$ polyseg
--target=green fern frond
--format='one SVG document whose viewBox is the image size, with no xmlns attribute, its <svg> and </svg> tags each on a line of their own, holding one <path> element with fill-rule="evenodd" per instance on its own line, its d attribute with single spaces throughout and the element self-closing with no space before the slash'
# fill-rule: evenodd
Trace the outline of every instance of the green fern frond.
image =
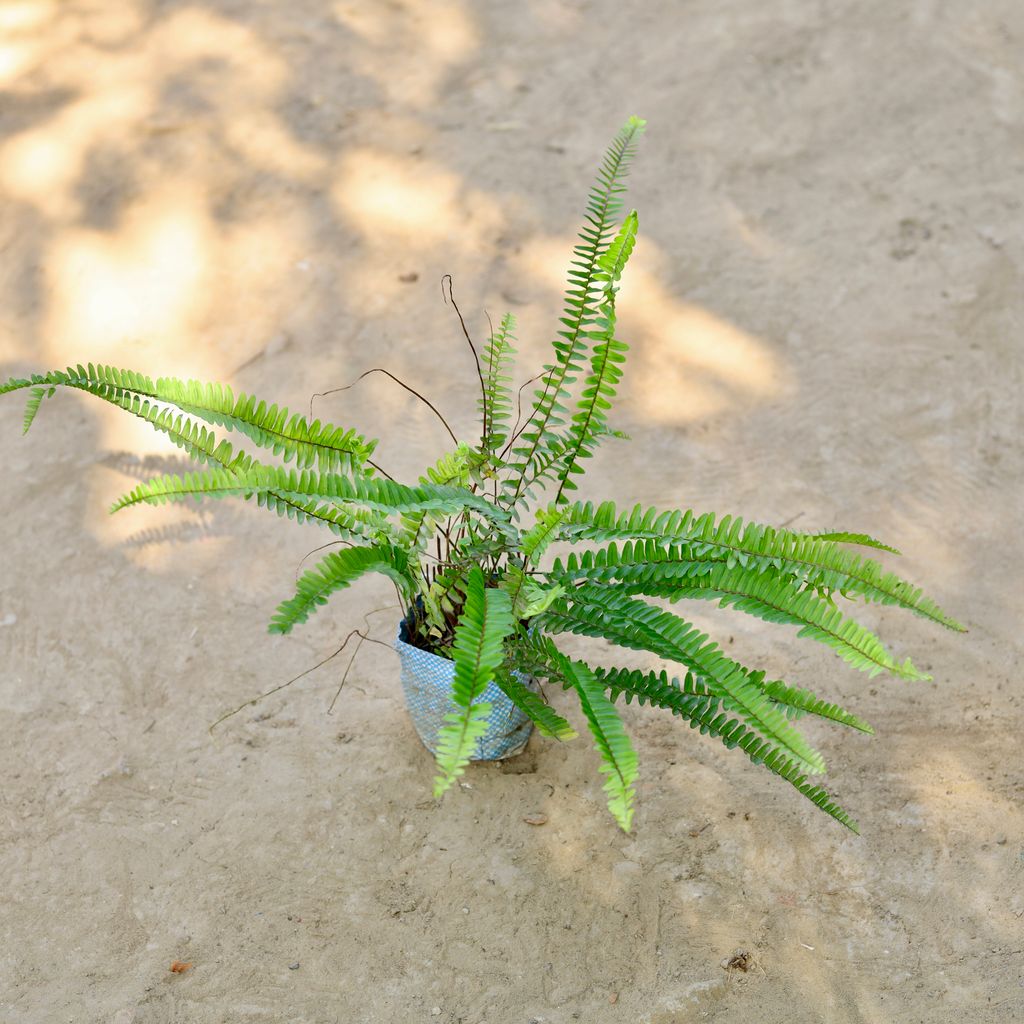
<svg viewBox="0 0 1024 1024">
<path fill-rule="evenodd" d="M 393 580 L 407 602 L 411 597 L 414 585 L 410 575 L 409 559 L 406 552 L 395 546 L 376 545 L 364 547 L 353 547 L 330 553 L 318 562 L 316 566 L 303 574 L 297 583 L 295 596 L 281 603 L 275 612 L 269 626 L 269 632 L 286 634 L 299 624 L 304 623 L 317 608 L 328 603 L 330 595 L 349 586 L 356 579 L 369 572 L 378 572 Z"/>
<path fill-rule="evenodd" d="M 599 272 L 596 276 L 606 296 L 617 291 L 619 282 L 634 248 L 638 231 L 638 212 L 634 209 L 624 219 L 615 237 L 606 250 L 598 259 Z"/>
<path fill-rule="evenodd" d="M 452 514 L 469 509 L 488 517 L 500 526 L 507 524 L 507 514 L 476 495 L 459 488 L 434 485 L 406 486 L 389 480 L 361 477 L 350 478 L 335 474 L 321 474 L 308 470 L 299 471 L 278 467 L 254 466 L 242 471 L 218 469 L 203 472 L 161 476 L 142 484 L 115 502 L 111 512 L 139 503 L 157 504 L 203 497 L 220 498 L 272 491 L 299 502 L 324 499 L 345 504 L 351 503 L 387 514 L 398 514 L 425 509 Z"/>
<path fill-rule="evenodd" d="M 497 454 L 505 444 L 508 437 L 512 410 L 511 369 L 516 349 L 512 346 L 516 321 L 512 313 L 506 313 L 500 323 L 498 330 L 493 333 L 483 352 L 483 362 L 485 366 L 483 396 L 478 402 L 482 420 L 482 448 L 492 462 L 496 460 Z"/>
<path fill-rule="evenodd" d="M 590 373 L 585 382 L 569 432 L 568 450 L 558 475 L 559 487 L 555 497 L 555 504 L 561 503 L 565 491 L 577 489 L 570 476 L 584 473 L 580 460 L 593 455 L 623 372 L 628 346 L 615 337 L 616 318 L 615 297 L 619 280 L 634 246 L 638 227 L 637 213 L 634 209 L 625 219 L 616 237 L 598 260 L 599 270 L 596 277 L 604 292 L 593 328 L 587 335 L 596 342 L 591 356 Z"/>
<path fill-rule="evenodd" d="M 705 679 L 688 672 L 683 681 L 672 680 L 672 690 L 665 690 L 669 675 L 663 670 L 659 673 L 645 673 L 638 670 L 615 669 L 615 673 L 622 673 L 634 688 L 634 694 L 642 705 L 647 698 L 659 706 L 674 709 L 667 703 L 661 702 L 655 697 L 682 701 L 681 707 L 694 708 L 699 697 L 703 702 L 702 707 L 712 710 L 722 702 L 715 690 Z M 802 714 L 811 714 L 872 735 L 875 731 L 869 724 L 837 705 L 828 703 L 808 691 L 789 686 L 782 681 L 764 681 L 764 672 L 750 672 L 750 679 L 775 703 Z M 599 676 L 605 670 L 598 669 Z M 627 702 L 631 699 L 627 692 Z"/>
<path fill-rule="evenodd" d="M 662 658 L 682 664 L 704 678 L 720 697 L 750 725 L 802 763 L 811 773 L 822 773 L 825 768 L 823 758 L 792 725 L 763 692 L 749 670 L 726 657 L 714 643 L 691 624 L 675 615 L 606 587 L 584 584 L 571 592 L 567 601 L 557 603 L 535 620 L 537 626 L 554 633 L 565 632 L 603 638 L 623 647 L 651 652 Z"/>
<path fill-rule="evenodd" d="M 246 471 L 262 465 L 244 452 L 235 452 L 229 442 L 220 440 L 204 425 L 195 423 L 183 414 L 127 392 L 108 395 L 107 400 L 146 422 L 200 464 L 208 464 L 236 472 Z M 273 491 L 261 491 L 255 495 L 258 505 L 300 523 L 308 520 L 325 526 L 342 539 L 383 539 L 393 532 L 385 516 L 373 511 L 352 507 L 340 508 L 314 502 L 293 500 Z"/>
<path fill-rule="evenodd" d="M 824 701 L 810 691 L 793 687 L 780 680 L 758 682 L 762 690 L 773 701 L 799 714 L 810 714 L 821 718 L 830 720 L 868 734 L 874 734 L 874 729 L 870 724 L 835 704 Z"/>
<path fill-rule="evenodd" d="M 300 468 L 318 467 L 325 472 L 353 472 L 362 470 L 377 443 L 364 438 L 352 429 L 347 430 L 317 421 L 310 423 L 298 414 L 290 415 L 286 408 L 271 405 L 243 393 L 236 398 L 227 385 L 172 378 L 153 379 L 131 371 L 100 365 L 88 364 L 23 379 L 12 379 L 0 386 L 0 394 L 39 385 L 67 387 L 83 391 L 124 408 L 121 398 L 130 395 L 170 405 L 207 422 L 241 432 L 260 447 L 269 449 L 286 461 L 293 459 Z"/>
<path fill-rule="evenodd" d="M 495 677 L 495 681 L 504 694 L 524 713 L 528 716 L 542 735 L 562 741 L 566 741 L 576 738 L 577 733 L 565 719 L 558 715 L 542 696 L 529 688 L 510 672 L 499 670 Z"/>
<path fill-rule="evenodd" d="M 897 556 L 903 554 L 900 550 L 863 533 L 853 533 L 842 531 L 828 531 L 826 532 L 798 532 L 798 535 L 811 537 L 815 539 L 871 548 L 887 552 Z"/>
<path fill-rule="evenodd" d="M 394 539 L 395 533 L 390 523 L 382 513 L 352 505 L 338 506 L 306 500 L 296 500 L 274 491 L 262 491 L 255 494 L 258 506 L 276 512 L 279 517 L 285 517 L 298 523 L 309 522 L 325 527 L 342 540 L 361 540 L 386 541 Z"/>
<path fill-rule="evenodd" d="M 452 653 L 455 667 L 451 699 L 456 709 L 445 715 L 445 724 L 438 732 L 437 762 L 440 773 L 435 780 L 434 797 L 440 797 L 463 772 L 475 749 L 477 741 L 487 730 L 490 704 L 477 702 L 504 660 L 503 641 L 514 629 L 510 599 L 503 591 L 486 588 L 482 570 L 475 565 L 469 573 L 465 604 L 456 629 Z"/>
<path fill-rule="evenodd" d="M 662 511 L 637 505 L 631 512 L 619 514 L 610 501 L 597 506 L 578 502 L 570 506 L 557 538 L 575 542 L 586 540 L 603 542 L 630 539 L 651 539 L 669 543 L 688 543 L 696 554 L 713 553 L 723 554 L 729 563 L 754 568 L 772 567 L 792 574 L 811 587 L 827 593 L 839 592 L 847 596 L 856 595 L 870 602 L 899 605 L 954 630 L 965 631 L 965 627 L 947 615 L 916 586 L 883 569 L 877 562 L 851 554 L 834 542 L 728 517 L 717 520 L 713 513 L 696 515 L 691 511 Z"/>
<path fill-rule="evenodd" d="M 553 446 L 566 440 L 557 433 L 564 423 L 571 386 L 582 369 L 581 361 L 586 352 L 589 330 L 598 314 L 598 304 L 602 297 L 599 260 L 608 247 L 625 190 L 623 182 L 645 124 L 643 120 L 632 116 L 619 132 L 607 153 L 588 201 L 584 225 L 580 234 L 582 244 L 574 247 L 576 258 L 569 272 L 569 282 L 559 338 L 553 343 L 554 361 L 546 365 L 540 388 L 536 391 L 533 411 L 512 452 L 509 475 L 504 483 L 504 493 L 510 505 L 515 505 L 528 494 L 531 479 L 537 480 L 535 461 Z"/>
<path fill-rule="evenodd" d="M 568 581 L 619 582 L 628 593 L 667 598 L 674 602 L 683 599 L 718 600 L 723 607 L 731 606 L 769 622 L 801 626 L 799 636 L 812 638 L 831 647 L 846 661 L 873 676 L 884 670 L 911 680 L 928 679 L 907 659 L 903 664 L 897 663 L 873 633 L 845 616 L 831 603 L 803 586 L 796 577 L 767 565 L 751 568 L 729 564 L 712 552 L 694 556 L 692 545 L 663 546 L 655 541 L 627 541 L 620 551 L 615 543 L 601 550 L 570 553 L 564 565 L 557 560 L 550 576 Z"/>
<path fill-rule="evenodd" d="M 109 399 L 128 412 L 146 421 L 156 430 L 162 433 L 197 462 L 221 467 L 234 472 L 242 472 L 262 465 L 244 452 L 235 452 L 228 441 L 219 441 L 207 427 L 193 422 L 183 415 L 128 393 Z M 377 512 L 350 506 L 342 508 L 314 502 L 293 500 L 273 491 L 260 491 L 255 495 L 258 505 L 300 523 L 308 520 L 325 526 L 342 539 L 383 539 L 393 532 L 386 517 Z"/>
<path fill-rule="evenodd" d="M 633 815 L 634 788 L 638 775 L 638 758 L 614 705 L 605 695 L 603 686 L 586 663 L 569 659 L 548 638 L 540 638 L 548 657 L 559 666 L 559 672 L 576 693 L 601 759 L 600 771 L 606 775 L 605 790 L 609 810 L 623 831 L 629 832 Z"/>
<path fill-rule="evenodd" d="M 605 789 L 608 809 L 624 832 L 630 831 L 634 810 L 635 783 L 638 776 L 638 758 L 613 703 L 607 699 L 600 684 L 588 667 L 579 662 L 572 662 L 569 668 L 581 706 L 602 759 L 600 771 L 606 775 Z"/>
<path fill-rule="evenodd" d="M 797 636 L 814 639 L 832 648 L 845 661 L 872 677 L 884 670 L 907 680 L 930 680 L 929 676 L 918 671 L 908 657 L 901 663 L 895 660 L 873 633 L 853 620 L 844 617 L 836 607 L 810 590 L 802 590 L 787 577 L 741 567 L 716 566 L 708 575 L 688 580 L 678 588 L 671 584 L 666 587 L 642 587 L 640 593 L 671 598 L 673 602 L 685 598 L 718 600 L 722 607 L 731 606 L 769 622 L 790 624 L 801 627 Z"/>
<path fill-rule="evenodd" d="M 599 669 L 594 671 L 597 680 L 609 690 L 613 701 L 622 695 L 629 704 L 634 697 L 641 705 L 647 703 L 665 709 L 689 721 L 691 728 L 721 740 L 727 748 L 740 747 L 755 764 L 760 764 L 788 782 L 815 805 L 855 833 L 859 831 L 856 823 L 832 798 L 822 787 L 811 784 L 802 773 L 800 765 L 760 735 L 719 709 L 719 701 L 704 684 L 688 673 L 684 680 L 670 678 L 666 672 L 654 673 L 623 669 Z"/>
<path fill-rule="evenodd" d="M 626 540 L 621 547 L 614 541 L 606 547 L 569 552 L 565 558 L 556 558 L 550 571 L 550 576 L 569 581 L 588 580 L 592 582 L 631 584 L 651 580 L 663 580 L 668 584 L 709 573 L 717 566 L 727 564 L 726 556 L 716 552 L 700 551 L 694 545 L 670 544 L 651 539 L 634 541 Z M 569 509 L 563 509 L 564 514 L 554 522 L 553 533 L 568 515 Z M 540 513 L 546 517 L 551 513 Z"/>
</svg>

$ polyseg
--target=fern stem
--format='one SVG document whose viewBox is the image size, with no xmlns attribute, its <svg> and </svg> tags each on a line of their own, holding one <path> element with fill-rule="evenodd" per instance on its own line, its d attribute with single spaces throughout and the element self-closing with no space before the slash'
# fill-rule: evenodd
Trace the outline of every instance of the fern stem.
<svg viewBox="0 0 1024 1024">
<path fill-rule="evenodd" d="M 442 423 L 455 444 L 459 443 L 457 438 L 447 421 L 434 404 L 418 391 L 384 368 L 374 367 L 359 375 L 353 382 L 348 385 L 312 394 L 310 401 L 309 419 L 312 423 L 313 413 L 313 400 L 318 397 L 325 397 L 351 389 L 368 376 L 374 373 L 382 373 L 418 399 L 429 408 Z"/>
<path fill-rule="evenodd" d="M 454 297 L 452 277 L 450 273 L 443 275 L 441 282 L 442 297 L 445 297 L 444 282 L 447 278 L 448 284 L 448 298 L 444 298 L 447 305 L 449 297 L 459 319 L 462 331 L 473 355 L 480 384 L 482 398 L 486 401 L 486 390 L 480 358 L 466 326 L 464 318 Z"/>
</svg>

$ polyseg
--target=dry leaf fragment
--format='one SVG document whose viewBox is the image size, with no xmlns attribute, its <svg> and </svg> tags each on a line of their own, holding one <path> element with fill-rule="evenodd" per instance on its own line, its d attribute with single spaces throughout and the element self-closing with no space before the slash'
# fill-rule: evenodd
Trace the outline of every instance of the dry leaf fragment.
<svg viewBox="0 0 1024 1024">
<path fill-rule="evenodd" d="M 730 957 L 723 958 L 719 966 L 726 970 L 738 970 L 745 973 L 754 965 L 754 958 L 750 952 L 742 949 L 736 949 Z"/>
<path fill-rule="evenodd" d="M 535 812 L 525 816 L 522 820 L 526 823 L 535 826 L 541 826 L 547 823 L 548 819 L 547 815 L 539 812 Z"/>
<path fill-rule="evenodd" d="M 185 972 L 193 966 L 191 962 L 183 962 L 179 960 L 174 960 L 169 968 L 172 973 L 180 974 Z"/>
</svg>

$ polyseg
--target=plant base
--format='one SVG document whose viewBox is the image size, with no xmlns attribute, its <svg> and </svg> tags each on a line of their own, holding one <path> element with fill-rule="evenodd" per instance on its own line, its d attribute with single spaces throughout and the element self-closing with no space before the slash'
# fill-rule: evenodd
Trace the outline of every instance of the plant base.
<svg viewBox="0 0 1024 1024">
<path fill-rule="evenodd" d="M 454 709 L 450 697 L 454 673 L 454 662 L 410 644 L 405 619 L 401 624 L 395 646 L 401 662 L 401 680 L 409 713 L 419 738 L 431 752 L 436 754 L 438 733 L 448 712 Z M 492 681 L 485 690 L 480 702 L 490 704 L 489 727 L 479 741 L 472 757 L 474 761 L 501 760 L 515 756 L 524 750 L 532 731 L 532 723 Z M 532 681 L 523 679 L 528 686 Z"/>
</svg>

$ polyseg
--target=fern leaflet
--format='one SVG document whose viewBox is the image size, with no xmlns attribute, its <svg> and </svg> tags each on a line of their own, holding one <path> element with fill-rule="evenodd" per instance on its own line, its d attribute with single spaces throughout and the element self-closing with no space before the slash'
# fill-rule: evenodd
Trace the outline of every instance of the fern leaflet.
<svg viewBox="0 0 1024 1024">
<path fill-rule="evenodd" d="M 562 741 L 566 741 L 576 738 L 577 733 L 565 719 L 558 715 L 542 696 L 529 688 L 513 674 L 503 669 L 497 672 L 495 679 L 498 686 L 513 703 L 529 717 L 542 735 Z"/>
</svg>

